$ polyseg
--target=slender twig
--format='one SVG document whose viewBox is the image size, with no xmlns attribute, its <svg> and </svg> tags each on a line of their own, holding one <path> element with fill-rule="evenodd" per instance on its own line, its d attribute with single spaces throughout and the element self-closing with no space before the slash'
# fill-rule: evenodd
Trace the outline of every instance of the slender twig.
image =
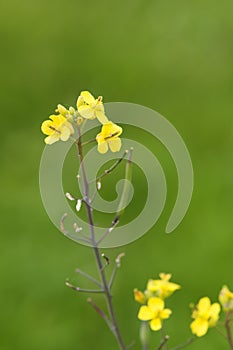
<svg viewBox="0 0 233 350">
<path fill-rule="evenodd" d="M 90 180 L 90 184 L 97 181 L 97 182 L 102 180 L 102 178 L 109 174 L 114 170 L 116 169 L 114 168 L 118 168 L 117 167 L 123 160 L 128 153 L 128 150 L 125 150 L 125 151 L 122 156 L 122 157 L 117 160 L 112 166 L 107 169 L 95 179 Z"/>
<path fill-rule="evenodd" d="M 96 183 L 96 187 L 94 192 L 89 202 L 91 205 L 94 202 L 96 195 L 100 189 L 101 187 L 101 182 L 104 176 L 105 176 L 111 173 L 122 161 L 125 157 L 128 152 L 127 149 L 122 156 L 122 157 L 117 160 L 110 168 L 106 170 L 96 179 L 91 180 L 89 183 L 97 182 Z M 107 233 L 106 234 L 107 236 Z"/>
<path fill-rule="evenodd" d="M 112 325 L 110 321 L 104 311 L 98 307 L 96 303 L 95 304 L 91 298 L 88 298 L 87 301 L 94 309 L 104 320 L 107 324 L 109 327 L 111 331 L 112 329 Z"/>
<path fill-rule="evenodd" d="M 161 342 L 159 346 L 163 346 L 161 348 L 161 350 L 164 346 L 165 350 L 168 350 L 167 342 L 168 338 L 165 342 L 164 340 L 167 336 L 165 333 L 165 331 L 163 327 L 160 332 L 161 336 Z"/>
<path fill-rule="evenodd" d="M 171 349 L 172 350 L 178 350 L 182 349 L 187 346 L 194 342 L 197 338 L 196 337 L 192 337 L 190 338 L 186 341 L 183 343 L 176 346 L 175 348 Z"/>
<path fill-rule="evenodd" d="M 134 340 L 132 341 L 131 342 L 127 347 L 127 350 L 128 350 L 135 346 L 136 341 Z"/>
<path fill-rule="evenodd" d="M 215 326 L 215 330 L 222 336 L 227 340 L 227 337 L 225 333 L 217 326 Z"/>
<path fill-rule="evenodd" d="M 129 152 L 125 152 L 126 154 L 130 153 L 129 154 L 126 164 L 125 173 L 125 181 L 122 193 L 117 210 L 117 211 L 111 225 L 100 238 L 97 242 L 97 246 L 107 237 L 109 233 L 111 233 L 116 226 L 119 222 L 120 218 L 124 211 L 126 205 L 126 201 L 128 197 L 129 183 L 131 179 L 132 173 L 132 156 L 133 148 L 131 148 Z"/>
<path fill-rule="evenodd" d="M 119 223 L 119 219 L 118 218 L 113 220 L 111 225 L 100 238 L 97 242 L 97 246 L 101 245 L 100 244 L 108 235 L 109 234 L 114 230 L 115 226 Z"/>
<path fill-rule="evenodd" d="M 102 288 L 102 286 L 100 282 L 98 281 L 93 277 L 86 273 L 80 269 L 79 268 L 75 270 L 75 272 L 85 277 L 89 280 L 91 281 L 98 286 Z"/>
<path fill-rule="evenodd" d="M 124 253 L 120 253 L 115 260 L 115 265 L 111 276 L 109 282 L 109 288 L 111 289 L 112 286 L 116 276 L 117 270 L 118 270 L 120 266 L 120 262 L 121 258 L 125 256 L 125 254 Z"/>
<path fill-rule="evenodd" d="M 89 203 L 89 184 L 87 178 L 84 164 L 83 159 L 82 147 L 81 138 L 81 131 L 78 126 L 78 135 L 79 137 L 77 143 L 78 154 L 84 185 L 84 197 L 85 201 L 88 220 L 91 236 L 92 245 L 98 268 L 102 282 L 104 293 L 105 294 L 110 316 L 112 323 L 112 331 L 116 338 L 119 346 L 121 350 L 126 350 L 126 347 L 123 341 L 119 328 L 116 318 L 114 308 L 113 309 L 112 296 L 107 281 L 100 254 L 99 250 L 96 244 L 95 236 L 94 225 L 92 210 Z"/>
<path fill-rule="evenodd" d="M 167 335 L 165 335 L 158 348 L 157 349 L 157 350 L 161 350 L 165 345 L 169 339 L 169 336 Z"/>
<path fill-rule="evenodd" d="M 78 237 L 74 235 L 70 234 L 70 232 L 65 229 L 65 227 L 64 222 L 68 215 L 67 213 L 64 213 L 60 221 L 60 229 L 61 231 L 64 235 L 76 240 L 84 242 L 90 244 L 91 242 L 89 238 L 87 237 Z M 77 231 L 75 232 L 80 232 L 81 230 Z"/>
<path fill-rule="evenodd" d="M 67 286 L 72 289 L 78 292 L 94 293 L 104 293 L 104 290 L 102 289 L 98 290 L 90 289 L 85 289 L 78 287 L 77 287 L 73 285 L 67 280 L 65 283 L 66 285 Z"/>
<path fill-rule="evenodd" d="M 131 182 L 132 172 L 132 158 L 133 148 L 130 148 L 129 155 L 126 162 L 125 175 L 125 179 L 124 186 L 122 192 L 122 193 L 117 210 L 117 212 L 113 222 L 118 222 L 120 218 L 124 211 L 128 197 L 129 187 L 129 182 Z"/>
<path fill-rule="evenodd" d="M 91 139 L 82 143 L 82 147 L 91 143 L 96 142 L 96 139 Z"/>
<path fill-rule="evenodd" d="M 232 313 L 233 312 L 229 311 L 226 313 L 225 326 L 227 334 L 227 339 L 231 349 L 233 349 L 233 340 L 231 332 L 231 326 L 230 328 L 231 318 Z"/>
</svg>

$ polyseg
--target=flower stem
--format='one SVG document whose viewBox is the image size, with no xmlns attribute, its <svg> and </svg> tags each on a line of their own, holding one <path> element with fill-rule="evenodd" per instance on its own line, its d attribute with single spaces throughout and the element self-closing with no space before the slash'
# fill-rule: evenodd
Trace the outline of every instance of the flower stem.
<svg viewBox="0 0 233 350">
<path fill-rule="evenodd" d="M 165 335 L 160 344 L 158 348 L 156 349 L 158 350 L 162 350 L 163 348 L 166 344 L 169 339 L 169 336 L 167 335 Z"/>
<path fill-rule="evenodd" d="M 112 297 L 111 293 L 110 288 L 107 281 L 100 253 L 95 239 L 94 224 L 92 209 L 89 202 L 89 183 L 87 179 L 86 172 L 83 160 L 82 146 L 81 139 L 81 131 L 78 127 L 78 135 L 79 137 L 77 143 L 76 143 L 78 151 L 78 155 L 84 184 L 84 196 L 88 221 L 91 235 L 91 240 L 94 253 L 97 264 L 97 266 L 100 276 L 102 282 L 103 292 L 105 295 L 110 317 L 112 324 L 112 332 L 116 339 L 121 350 L 126 350 L 126 347 L 123 341 L 119 328 L 116 318 L 114 309 L 112 301 Z"/>
<path fill-rule="evenodd" d="M 227 334 L 227 339 L 231 349 L 233 349 L 233 340 L 231 332 L 231 326 L 230 328 L 231 318 L 232 312 L 230 311 L 229 310 L 226 314 L 225 326 Z"/>
<path fill-rule="evenodd" d="M 197 338 L 196 337 L 192 337 L 190 338 L 186 341 L 183 343 L 178 345 L 171 350 L 178 350 L 182 349 L 187 346 L 194 342 Z"/>
</svg>

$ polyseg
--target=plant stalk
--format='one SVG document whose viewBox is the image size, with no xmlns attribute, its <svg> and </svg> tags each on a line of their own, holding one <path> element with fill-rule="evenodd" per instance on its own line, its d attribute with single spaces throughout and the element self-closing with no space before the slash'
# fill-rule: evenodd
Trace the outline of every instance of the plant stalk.
<svg viewBox="0 0 233 350">
<path fill-rule="evenodd" d="M 78 155 L 82 174 L 84 185 L 84 200 L 86 208 L 87 215 L 91 236 L 91 240 L 94 253 L 97 264 L 98 269 L 102 283 L 103 289 L 108 307 L 109 313 L 112 323 L 112 332 L 116 339 L 121 350 L 126 350 L 126 347 L 123 341 L 116 318 L 114 309 L 112 301 L 112 297 L 111 293 L 106 277 L 101 257 L 97 243 L 95 239 L 94 224 L 92 209 L 89 202 L 89 182 L 88 182 L 85 168 L 83 160 L 83 156 L 81 138 L 81 131 L 79 126 L 78 129 L 78 135 L 79 137 L 76 143 L 78 151 Z"/>
</svg>

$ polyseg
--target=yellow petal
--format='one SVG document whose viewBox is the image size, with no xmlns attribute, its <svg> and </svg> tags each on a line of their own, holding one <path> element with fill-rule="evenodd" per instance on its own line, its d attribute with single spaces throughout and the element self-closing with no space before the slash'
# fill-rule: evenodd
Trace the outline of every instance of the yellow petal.
<svg viewBox="0 0 233 350">
<path fill-rule="evenodd" d="M 83 99 L 85 103 L 90 104 L 94 102 L 95 100 L 95 99 L 90 92 L 86 91 L 82 91 L 80 95 Z"/>
<path fill-rule="evenodd" d="M 217 303 L 213 303 L 210 308 L 210 316 L 213 317 L 217 317 L 220 311 L 220 305 Z"/>
<path fill-rule="evenodd" d="M 46 144 L 50 145 L 58 141 L 60 136 L 59 134 L 55 133 L 54 134 L 49 136 L 44 139 L 46 140 L 44 140 Z"/>
<path fill-rule="evenodd" d="M 208 323 L 207 321 L 200 318 L 198 318 L 192 322 L 190 326 L 192 333 L 198 336 L 199 337 L 203 336 L 207 333 L 208 329 Z"/>
<path fill-rule="evenodd" d="M 208 312 L 211 304 L 210 301 L 211 300 L 207 297 L 204 297 L 200 299 L 197 306 L 198 310 L 202 313 Z"/>
<path fill-rule="evenodd" d="M 52 135 L 54 132 L 53 127 L 54 129 L 53 122 L 51 120 L 47 120 L 43 122 L 41 126 L 41 131 L 46 135 Z"/>
<path fill-rule="evenodd" d="M 148 305 L 151 309 L 152 310 L 155 312 L 162 311 L 164 308 L 164 302 L 161 298 L 155 297 L 151 297 L 150 299 L 149 297 Z"/>
<path fill-rule="evenodd" d="M 57 106 L 56 112 L 57 112 L 65 117 L 68 113 L 69 115 L 69 112 L 63 105 L 59 104 Z"/>
<path fill-rule="evenodd" d="M 161 319 L 168 319 L 170 316 L 172 312 L 170 309 L 165 309 L 161 311 L 160 315 Z"/>
<path fill-rule="evenodd" d="M 154 318 L 156 319 L 152 319 L 150 322 L 150 326 L 153 331 L 156 331 L 161 329 L 162 328 L 162 324 L 160 319 L 158 318 Z"/>
<path fill-rule="evenodd" d="M 170 274 L 160 273 L 159 276 L 161 279 L 161 280 L 165 281 L 169 281 L 170 280 L 172 275 Z"/>
<path fill-rule="evenodd" d="M 141 306 L 139 310 L 138 317 L 139 319 L 143 321 L 147 321 L 152 319 L 154 315 L 153 311 L 147 306 Z"/>
<path fill-rule="evenodd" d="M 54 127 L 57 128 L 64 122 L 66 121 L 66 118 L 60 114 L 58 115 L 51 115 L 50 118 L 53 122 Z"/>
<path fill-rule="evenodd" d="M 99 111 L 97 110 L 96 109 L 95 114 L 97 118 L 101 124 L 105 124 L 109 122 L 108 118 L 106 116 L 103 111 Z"/>
<path fill-rule="evenodd" d="M 110 121 L 109 122 L 103 125 L 101 131 L 102 134 L 104 138 L 109 139 L 116 137 L 118 137 L 122 132 L 122 128 L 119 126 L 115 124 Z"/>
<path fill-rule="evenodd" d="M 87 105 L 81 105 L 78 109 L 79 114 L 84 118 L 89 119 L 93 119 L 95 118 L 94 109 L 90 107 Z"/>
<path fill-rule="evenodd" d="M 159 282 L 158 284 L 158 280 L 154 280 L 150 279 L 147 284 L 147 290 L 151 292 L 156 292 L 160 287 Z"/>
<path fill-rule="evenodd" d="M 84 104 L 84 100 L 82 96 L 79 96 L 77 100 L 77 104 L 76 102 L 77 108 L 78 108 L 82 105 Z"/>
<path fill-rule="evenodd" d="M 215 303 L 211 305 L 209 315 L 210 316 L 209 323 L 209 327 L 214 327 L 216 324 L 219 318 L 220 309 L 220 305 L 217 303 Z"/>
<path fill-rule="evenodd" d="M 115 138 L 109 141 L 109 146 L 112 152 L 116 152 L 120 151 L 121 145 L 121 139 L 119 138 Z"/>
<path fill-rule="evenodd" d="M 69 122 L 65 122 L 64 125 L 69 128 L 70 132 L 70 134 L 74 134 L 74 130 L 73 125 Z"/>
<path fill-rule="evenodd" d="M 60 139 L 63 141 L 67 141 L 69 139 L 70 135 L 70 130 L 67 126 L 63 126 L 61 129 Z"/>
<path fill-rule="evenodd" d="M 104 142 L 98 142 L 98 149 L 99 153 L 103 154 L 107 152 L 108 150 L 108 144 L 105 140 Z"/>
</svg>

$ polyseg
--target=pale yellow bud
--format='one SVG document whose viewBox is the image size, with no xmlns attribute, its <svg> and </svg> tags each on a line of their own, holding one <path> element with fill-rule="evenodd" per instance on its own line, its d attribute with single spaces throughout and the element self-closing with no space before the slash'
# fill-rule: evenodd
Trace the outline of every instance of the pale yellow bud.
<svg viewBox="0 0 233 350">
<path fill-rule="evenodd" d="M 66 116 L 70 113 L 69 112 L 63 105 L 59 104 L 58 104 L 56 112 L 60 112 L 58 113 L 62 115 L 65 117 L 68 117 Z"/>
<path fill-rule="evenodd" d="M 80 116 L 77 118 L 77 125 L 81 125 L 84 119 Z"/>
</svg>

